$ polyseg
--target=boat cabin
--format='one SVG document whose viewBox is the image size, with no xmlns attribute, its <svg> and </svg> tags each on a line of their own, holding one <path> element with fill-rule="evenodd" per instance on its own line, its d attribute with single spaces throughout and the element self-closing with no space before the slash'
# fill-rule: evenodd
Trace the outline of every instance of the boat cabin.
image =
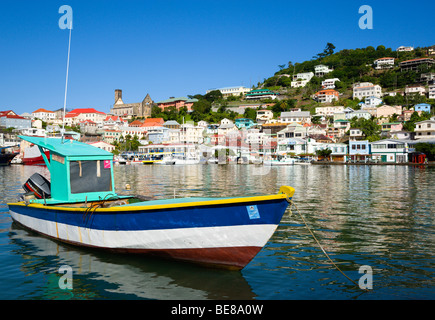
<svg viewBox="0 0 435 320">
<path fill-rule="evenodd" d="M 35 199 L 30 202 L 51 204 L 64 203 L 71 203 L 91 201 L 106 200 L 118 196 L 115 192 L 114 178 L 113 173 L 113 154 L 109 152 L 90 145 L 73 140 L 54 138 L 19 136 L 20 138 L 38 146 L 45 163 L 50 172 L 51 178 L 49 184 L 50 192 L 47 198 L 41 199 Z M 49 151 L 49 159 L 45 154 L 44 149 Z"/>
</svg>

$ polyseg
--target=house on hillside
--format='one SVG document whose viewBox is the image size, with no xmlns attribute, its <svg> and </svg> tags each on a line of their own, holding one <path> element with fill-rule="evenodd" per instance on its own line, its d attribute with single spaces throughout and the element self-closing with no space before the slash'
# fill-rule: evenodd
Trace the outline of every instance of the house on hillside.
<svg viewBox="0 0 435 320">
<path fill-rule="evenodd" d="M 374 96 L 370 96 L 365 98 L 364 105 L 368 107 L 376 107 L 382 104 L 382 99 Z"/>
<path fill-rule="evenodd" d="M 403 128 L 403 124 L 400 122 L 389 122 L 385 123 L 382 123 L 381 126 L 381 135 L 385 135 L 387 133 L 394 132 L 398 132 L 402 130 Z"/>
<path fill-rule="evenodd" d="M 417 111 L 420 115 L 422 112 L 426 112 L 430 113 L 431 111 L 431 105 L 426 103 L 421 103 L 414 106 L 414 111 Z"/>
<path fill-rule="evenodd" d="M 420 66 L 425 66 L 429 68 L 435 64 L 435 60 L 431 58 L 416 58 L 418 59 L 413 59 L 404 61 L 399 64 L 401 71 L 416 71 L 418 70 Z"/>
<path fill-rule="evenodd" d="M 332 116 L 336 113 L 344 112 L 344 106 L 328 106 L 324 107 L 316 107 L 315 110 L 317 116 Z"/>
<path fill-rule="evenodd" d="M 435 139 L 435 117 L 432 117 L 428 120 L 426 120 L 415 123 L 415 139 L 427 139 L 431 138 Z"/>
<path fill-rule="evenodd" d="M 207 90 L 206 93 L 207 94 L 211 92 L 211 91 L 218 90 L 221 92 L 223 97 L 226 98 L 230 96 L 243 96 L 247 93 L 251 91 L 252 90 L 243 86 L 235 86 L 233 87 L 227 87 L 212 89 Z"/>
<path fill-rule="evenodd" d="M 235 120 L 235 124 L 239 130 L 244 128 L 249 129 L 256 125 L 256 124 L 252 119 L 246 118 L 239 118 Z"/>
<path fill-rule="evenodd" d="M 365 110 L 355 110 L 355 111 L 351 113 L 347 113 L 346 115 L 346 119 L 349 120 L 355 117 L 358 118 L 363 118 L 367 120 L 371 119 L 372 115 L 371 113 Z"/>
<path fill-rule="evenodd" d="M 168 99 L 160 101 L 157 103 L 158 107 L 162 109 L 163 110 L 167 109 L 171 107 L 175 107 L 178 110 L 185 107 L 187 109 L 187 113 L 192 111 L 192 107 L 195 102 L 198 102 L 198 99 L 193 98 L 181 97 L 171 97 Z"/>
<path fill-rule="evenodd" d="M 414 47 L 410 46 L 401 46 L 397 48 L 396 51 L 401 52 L 409 52 L 414 50 Z"/>
<path fill-rule="evenodd" d="M 304 87 L 311 79 L 314 75 L 314 73 L 312 72 L 308 72 L 304 73 L 299 73 L 293 76 L 293 80 L 291 83 L 291 87 L 293 88 Z"/>
<path fill-rule="evenodd" d="M 253 100 L 272 99 L 272 100 L 276 99 L 279 94 L 272 91 L 268 89 L 255 89 L 257 90 L 252 90 L 248 92 L 245 96 L 245 99 L 248 100 Z"/>
<path fill-rule="evenodd" d="M 273 112 L 272 110 L 262 109 L 257 111 L 256 119 L 257 123 L 261 124 L 265 123 L 270 120 L 273 119 Z"/>
<path fill-rule="evenodd" d="M 383 57 L 385 58 L 380 58 L 374 61 L 374 65 L 376 70 L 386 69 L 393 68 L 394 66 L 395 58 L 387 57 Z"/>
<path fill-rule="evenodd" d="M 334 101 L 339 99 L 339 92 L 335 90 L 331 89 L 324 89 L 326 90 L 321 90 L 315 93 L 312 98 L 316 101 L 320 103 L 331 103 Z"/>
<path fill-rule="evenodd" d="M 333 69 L 331 69 L 327 66 L 322 64 L 318 65 L 317 65 L 314 67 L 315 71 L 314 73 L 316 77 L 322 77 L 328 73 L 333 71 Z"/>
<path fill-rule="evenodd" d="M 297 123 L 302 124 L 307 123 L 311 123 L 311 116 L 309 111 L 300 111 L 298 112 L 294 111 L 292 112 L 281 112 L 280 119 L 279 117 L 280 122 L 287 124 L 292 123 Z"/>
<path fill-rule="evenodd" d="M 47 110 L 43 108 L 40 108 L 32 112 L 32 115 L 35 120 L 36 118 L 46 122 L 50 122 L 54 120 L 55 120 L 56 116 L 55 112 Z"/>
<path fill-rule="evenodd" d="M 357 83 L 353 85 L 353 99 L 357 98 L 361 100 L 365 98 L 373 96 L 379 98 L 381 98 L 382 94 L 382 90 L 381 86 L 368 82 L 364 82 L 360 83 Z"/>
<path fill-rule="evenodd" d="M 349 132 L 350 140 L 350 141 L 361 140 L 365 137 L 365 136 L 362 130 L 358 128 L 350 128 Z"/>
<path fill-rule="evenodd" d="M 424 86 L 418 85 L 407 85 L 405 88 L 405 95 L 419 94 L 420 95 L 425 96 L 426 94 L 426 89 Z"/>
<path fill-rule="evenodd" d="M 378 119 L 383 117 L 386 118 L 387 118 L 395 114 L 399 115 L 398 116 L 402 114 L 402 106 L 395 106 L 383 105 L 385 106 L 378 107 L 376 110 L 376 116 Z"/>
<path fill-rule="evenodd" d="M 340 81 L 339 78 L 332 78 L 330 79 L 324 79 L 326 80 L 322 81 L 322 85 L 321 83 L 323 89 L 335 89 L 335 82 Z"/>
</svg>

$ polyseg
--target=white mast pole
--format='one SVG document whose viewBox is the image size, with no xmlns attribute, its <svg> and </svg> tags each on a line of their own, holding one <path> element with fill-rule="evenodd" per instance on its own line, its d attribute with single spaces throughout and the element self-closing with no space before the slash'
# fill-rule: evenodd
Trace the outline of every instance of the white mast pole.
<svg viewBox="0 0 435 320">
<path fill-rule="evenodd" d="M 65 91 L 64 102 L 63 119 L 62 136 L 61 134 L 62 142 L 63 142 L 65 127 L 65 123 L 66 105 L 67 94 L 68 82 L 69 67 L 70 55 L 71 37 L 72 25 L 70 25 L 69 30 L 69 35 L 68 50 L 67 67 L 66 78 Z"/>
</svg>

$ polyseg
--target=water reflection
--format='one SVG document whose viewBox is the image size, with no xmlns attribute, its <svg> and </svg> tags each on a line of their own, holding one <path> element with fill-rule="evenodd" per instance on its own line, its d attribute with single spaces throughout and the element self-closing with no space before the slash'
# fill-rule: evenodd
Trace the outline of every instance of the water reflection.
<svg viewBox="0 0 435 320">
<path fill-rule="evenodd" d="M 0 283 L 3 292 L 7 284 L 17 291 L 16 296 L 27 298 L 70 298 L 60 291 L 57 284 L 59 276 L 55 276 L 60 265 L 69 263 L 76 272 L 74 298 L 207 299 L 360 299 L 435 298 L 434 282 L 435 264 L 433 257 L 435 242 L 433 182 L 435 177 L 435 169 L 400 166 L 332 166 L 324 165 L 273 167 L 264 175 L 256 175 L 257 165 L 135 166 L 115 166 L 116 191 L 120 193 L 142 194 L 159 198 L 176 197 L 231 197 L 276 193 L 281 185 L 292 185 L 296 190 L 294 201 L 325 249 L 345 273 L 355 280 L 359 279 L 358 268 L 362 265 L 372 266 L 375 276 L 374 291 L 367 295 L 360 296 L 361 292 L 331 266 L 308 232 L 293 207 L 293 214 L 288 210 L 276 232 L 263 250 L 242 272 L 230 272 L 199 267 L 187 264 L 107 254 L 64 246 L 11 225 L 5 202 L 16 200 L 22 185 L 33 172 L 48 174 L 46 167 L 14 166 L 0 169 L 0 245 Z M 125 190 L 125 184 L 130 184 L 131 190 Z"/>
<path fill-rule="evenodd" d="M 61 244 L 23 229 L 14 223 L 9 234 L 11 244 L 16 247 L 15 254 L 25 257 L 21 270 L 27 277 L 36 274 L 45 275 L 47 281 L 40 290 L 39 294 L 33 297 L 45 299 L 50 298 L 99 299 L 103 298 L 124 299 L 229 299 L 251 299 L 255 296 L 250 287 L 240 272 L 210 269 L 184 263 L 156 260 L 128 255 L 110 254 L 95 250 L 81 249 Z M 69 265 L 73 271 L 73 291 L 61 290 L 58 284 L 61 275 L 57 269 L 63 265 Z"/>
</svg>

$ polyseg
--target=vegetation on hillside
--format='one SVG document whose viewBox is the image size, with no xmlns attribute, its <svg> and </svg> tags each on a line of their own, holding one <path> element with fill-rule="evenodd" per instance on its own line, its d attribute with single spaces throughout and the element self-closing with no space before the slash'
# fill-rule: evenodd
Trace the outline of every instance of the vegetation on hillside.
<svg viewBox="0 0 435 320">
<path fill-rule="evenodd" d="M 280 93 L 280 98 L 276 100 L 262 100 L 263 104 L 271 104 L 267 108 L 273 111 L 275 119 L 281 112 L 288 111 L 294 108 L 300 108 L 304 111 L 310 111 L 314 116 L 316 107 L 328 105 L 315 102 L 311 97 L 316 92 L 320 90 L 322 81 L 331 78 L 340 78 L 335 84 L 341 98 L 331 104 L 350 107 L 356 110 L 360 108 L 358 99 L 352 99 L 352 84 L 359 82 L 369 82 L 380 85 L 384 92 L 404 90 L 405 86 L 418 84 L 423 73 L 435 72 L 435 65 L 429 68 L 424 66 L 416 71 L 401 72 L 399 66 L 401 61 L 424 57 L 427 53 L 427 48 L 417 48 L 409 52 L 398 52 L 379 44 L 376 48 L 369 46 L 365 48 L 347 49 L 335 52 L 336 47 L 331 43 L 327 43 L 323 51 L 315 55 L 309 60 L 299 63 L 294 63 L 290 61 L 286 64 L 278 65 L 279 70 L 272 76 L 257 84 L 256 88 L 266 88 Z M 188 96 L 199 100 L 192 106 L 193 112 L 189 113 L 184 109 L 177 111 L 174 107 L 162 111 L 157 107 L 153 108 L 152 117 L 161 117 L 165 120 L 175 120 L 181 123 L 184 119 L 196 121 L 204 120 L 210 123 L 217 123 L 224 118 L 233 120 L 238 117 L 249 118 L 255 120 L 257 108 L 246 108 L 244 114 L 240 115 L 232 111 L 230 106 L 248 103 L 241 97 L 234 97 L 224 98 L 219 90 L 215 90 L 203 95 L 199 94 Z M 435 101 L 419 94 L 405 96 L 399 95 L 382 97 L 385 105 L 400 105 L 407 109 L 419 103 L 430 103 L 435 110 Z M 315 66 L 320 64 L 326 65 L 334 70 L 321 77 L 314 76 L 304 88 L 291 88 L 291 82 L 295 73 L 314 72 Z M 374 141 L 380 138 L 379 135 L 380 129 L 375 120 L 353 119 L 351 125 L 362 130 L 369 140 Z M 395 57 L 395 65 L 392 69 L 375 70 L 373 64 L 375 60 L 384 57 Z M 419 115 L 415 113 L 410 120 L 404 123 L 404 130 L 414 131 L 415 122 L 430 118 L 429 114 Z"/>
</svg>

